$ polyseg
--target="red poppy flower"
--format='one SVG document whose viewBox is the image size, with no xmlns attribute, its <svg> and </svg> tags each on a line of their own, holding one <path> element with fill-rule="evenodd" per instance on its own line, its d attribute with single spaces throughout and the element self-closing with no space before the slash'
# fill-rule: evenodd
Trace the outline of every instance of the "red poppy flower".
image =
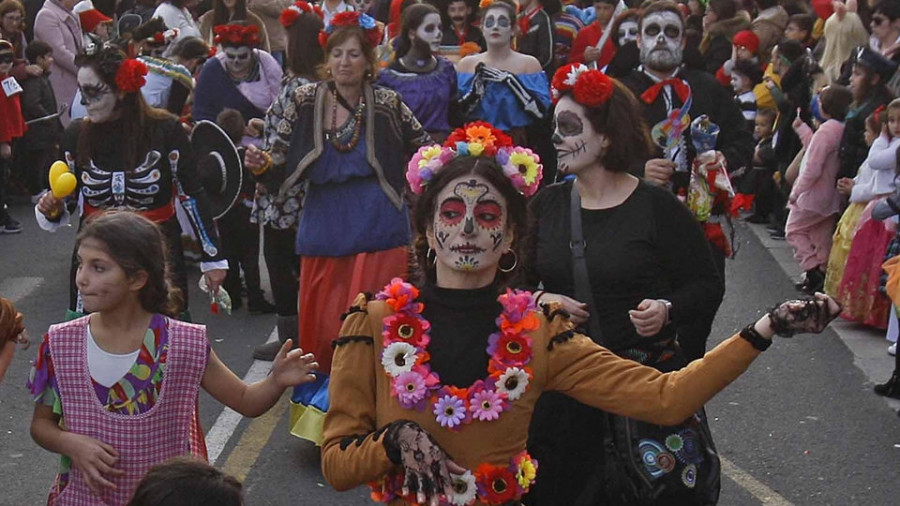
<svg viewBox="0 0 900 506">
<path fill-rule="evenodd" d="M 121 64 L 115 76 L 115 83 L 117 88 L 124 93 L 133 93 L 139 91 L 144 85 L 146 81 L 144 76 L 148 74 L 148 69 L 144 63 L 135 59 L 126 59 Z"/>
<path fill-rule="evenodd" d="M 503 333 L 498 340 L 495 354 L 495 358 L 499 359 L 503 363 L 509 365 L 519 365 L 527 363 L 532 356 L 532 347 L 530 339 L 520 334 L 507 333 Z"/>
<path fill-rule="evenodd" d="M 514 500 L 518 492 L 517 484 L 513 473 L 506 467 L 502 467 L 484 463 L 479 466 L 475 471 L 476 480 L 479 491 L 479 496 L 489 504 L 494 505 L 499 505 Z"/>
<path fill-rule="evenodd" d="M 348 26 L 359 25 L 359 19 L 360 13 L 353 11 L 346 11 L 337 14 L 333 17 L 330 24 L 335 27 L 342 26 Z"/>
<path fill-rule="evenodd" d="M 578 103 L 588 107 L 596 107 L 606 102 L 612 97 L 614 90 L 614 85 L 612 80 L 600 71 L 593 70 L 582 73 L 575 83 L 573 91 L 574 98 Z"/>
<path fill-rule="evenodd" d="M 406 342 L 416 347 L 421 348 L 427 345 L 429 341 L 427 334 L 428 326 L 427 322 L 417 317 L 404 314 L 395 314 L 385 319 L 385 329 L 383 335 L 385 340 L 389 342 Z"/>
</svg>

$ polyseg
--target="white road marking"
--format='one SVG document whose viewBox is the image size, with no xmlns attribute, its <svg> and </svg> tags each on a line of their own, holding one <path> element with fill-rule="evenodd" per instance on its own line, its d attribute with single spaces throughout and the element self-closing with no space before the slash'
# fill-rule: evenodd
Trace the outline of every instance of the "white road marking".
<svg viewBox="0 0 900 506">
<path fill-rule="evenodd" d="M 231 409 L 226 407 L 219 416 L 211 429 L 207 432 L 206 440 L 209 462 L 214 465 L 238 426 L 243 416 Z M 255 360 L 242 380 L 246 383 L 253 383 L 266 377 L 273 363 L 267 361 Z M 272 342 L 278 340 L 277 327 L 274 328 L 266 342 Z"/>
<path fill-rule="evenodd" d="M 760 500 L 762 505 L 771 506 L 793 506 L 792 503 L 767 486 L 720 455 L 721 467 L 723 474 L 730 478 L 756 498 Z"/>
<path fill-rule="evenodd" d="M 38 277 L 13 277 L 0 281 L 0 296 L 8 299 L 15 304 L 16 304 L 29 295 L 42 283 L 44 278 Z"/>
</svg>

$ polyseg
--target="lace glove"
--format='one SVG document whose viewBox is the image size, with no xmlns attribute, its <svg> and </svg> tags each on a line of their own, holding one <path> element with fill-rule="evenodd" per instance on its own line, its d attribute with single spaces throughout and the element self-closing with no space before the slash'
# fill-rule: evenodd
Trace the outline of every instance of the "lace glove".
<svg viewBox="0 0 900 506">
<path fill-rule="evenodd" d="M 451 459 L 426 430 L 414 422 L 406 420 L 392 422 L 386 432 L 383 442 L 388 458 L 394 463 L 402 467 L 404 474 L 402 489 L 403 495 L 416 494 L 416 499 L 419 504 L 427 503 L 436 506 L 440 503 L 440 496 L 449 497 L 452 492 L 452 481 L 450 473 L 462 474 L 466 471 L 455 463 Z"/>
<path fill-rule="evenodd" d="M 779 336 L 788 338 L 798 333 L 821 333 L 831 321 L 841 313 L 842 308 L 840 304 L 829 296 L 822 293 L 816 293 L 813 298 L 785 301 L 771 309 L 768 313 L 772 329 Z"/>
</svg>

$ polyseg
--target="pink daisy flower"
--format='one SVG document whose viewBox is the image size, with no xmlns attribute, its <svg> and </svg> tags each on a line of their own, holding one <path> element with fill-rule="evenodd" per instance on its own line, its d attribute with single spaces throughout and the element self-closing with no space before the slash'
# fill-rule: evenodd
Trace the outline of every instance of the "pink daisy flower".
<svg viewBox="0 0 900 506">
<path fill-rule="evenodd" d="M 498 419 L 500 414 L 503 410 L 503 397 L 497 394 L 494 390 L 485 389 L 472 394 L 469 408 L 474 418 L 483 421 L 489 421 Z"/>
<path fill-rule="evenodd" d="M 424 399 L 427 391 L 425 379 L 418 373 L 414 371 L 410 371 L 401 374 L 396 377 L 394 383 L 394 393 L 403 407 L 407 409 L 413 408 Z"/>
</svg>

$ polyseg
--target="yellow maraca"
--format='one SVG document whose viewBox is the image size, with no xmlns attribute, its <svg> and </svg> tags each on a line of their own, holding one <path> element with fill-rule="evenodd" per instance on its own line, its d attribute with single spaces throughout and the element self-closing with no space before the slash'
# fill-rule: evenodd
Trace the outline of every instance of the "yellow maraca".
<svg viewBox="0 0 900 506">
<path fill-rule="evenodd" d="M 77 185 L 77 181 L 74 175 L 70 172 L 67 163 L 60 161 L 56 161 L 51 166 L 48 178 L 53 196 L 57 199 L 63 199 L 72 193 L 75 189 Z M 59 215 L 59 211 L 55 210 L 49 218 L 55 218 Z"/>
</svg>

